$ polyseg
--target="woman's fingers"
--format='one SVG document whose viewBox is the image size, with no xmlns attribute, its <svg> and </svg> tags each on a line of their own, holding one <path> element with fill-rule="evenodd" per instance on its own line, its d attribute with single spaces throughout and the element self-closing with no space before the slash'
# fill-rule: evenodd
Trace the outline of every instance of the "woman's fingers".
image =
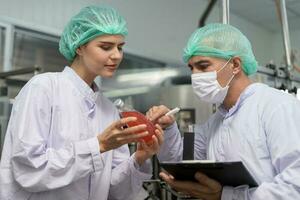
<svg viewBox="0 0 300 200">
<path fill-rule="evenodd" d="M 160 145 L 162 145 L 164 141 L 164 133 L 161 127 L 157 124 L 155 125 L 157 129 L 155 131 L 159 146 Z"/>
<path fill-rule="evenodd" d="M 160 133 L 163 134 L 164 134 L 164 132 L 162 128 L 159 124 L 155 124 L 155 126 Z"/>
<path fill-rule="evenodd" d="M 121 141 L 121 140 L 125 141 L 132 140 L 138 141 L 142 138 L 148 135 L 149 133 L 148 131 L 144 131 L 144 132 L 132 134 L 132 133 L 127 134 L 123 134 L 118 137 L 117 140 Z"/>
<path fill-rule="evenodd" d="M 128 124 L 130 122 L 135 121 L 138 119 L 135 117 L 129 117 L 125 118 L 121 118 L 121 119 L 116 121 L 111 124 L 110 128 L 112 129 L 116 128 L 120 129 Z"/>
<path fill-rule="evenodd" d="M 146 130 L 147 128 L 146 124 L 142 124 L 135 126 L 124 129 L 120 131 L 120 134 L 125 135 L 133 134 L 136 133 L 141 132 Z"/>
<path fill-rule="evenodd" d="M 160 145 L 158 139 L 154 134 L 152 137 L 152 144 L 151 145 L 153 152 L 157 153 L 159 151 Z"/>
</svg>

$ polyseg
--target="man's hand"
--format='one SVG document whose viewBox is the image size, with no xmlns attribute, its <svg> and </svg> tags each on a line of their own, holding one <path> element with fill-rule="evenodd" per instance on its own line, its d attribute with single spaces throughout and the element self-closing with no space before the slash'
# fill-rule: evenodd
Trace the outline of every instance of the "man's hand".
<svg viewBox="0 0 300 200">
<path fill-rule="evenodd" d="M 146 112 L 146 117 L 151 121 L 154 123 L 157 123 L 164 129 L 171 125 L 175 122 L 175 118 L 173 115 L 165 116 L 164 116 L 170 109 L 163 105 L 159 105 L 161 106 L 154 106 L 148 110 L 147 114 Z"/>
<path fill-rule="evenodd" d="M 190 196 L 201 199 L 206 200 L 219 200 L 221 199 L 222 191 L 222 187 L 220 183 L 206 176 L 205 174 L 198 172 L 195 175 L 195 179 L 199 182 L 185 181 L 179 181 L 175 180 L 173 176 L 168 174 L 164 172 L 160 172 L 160 177 L 169 185 L 174 189 L 177 191 Z"/>
</svg>

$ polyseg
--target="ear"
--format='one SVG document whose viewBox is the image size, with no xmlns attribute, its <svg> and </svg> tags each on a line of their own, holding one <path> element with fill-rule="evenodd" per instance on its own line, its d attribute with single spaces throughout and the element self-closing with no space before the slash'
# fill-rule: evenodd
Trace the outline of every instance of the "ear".
<svg viewBox="0 0 300 200">
<path fill-rule="evenodd" d="M 79 47 L 76 49 L 76 54 L 80 56 L 83 54 L 84 47 L 86 46 L 83 45 Z"/>
<path fill-rule="evenodd" d="M 232 60 L 233 65 L 232 66 L 233 70 L 233 74 L 237 74 L 241 72 L 242 70 L 242 63 L 240 57 L 233 57 Z"/>
</svg>

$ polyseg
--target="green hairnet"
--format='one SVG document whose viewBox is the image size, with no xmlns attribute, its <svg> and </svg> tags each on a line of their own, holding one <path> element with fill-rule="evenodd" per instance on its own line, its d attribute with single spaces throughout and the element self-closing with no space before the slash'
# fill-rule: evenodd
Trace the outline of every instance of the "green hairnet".
<svg viewBox="0 0 300 200">
<path fill-rule="evenodd" d="M 88 42 L 96 37 L 105 34 L 119 35 L 118 34 L 125 36 L 128 33 L 125 20 L 116 10 L 110 7 L 104 6 L 89 6 L 82 9 L 77 15 L 73 16 L 69 22 L 66 26 L 62 34 L 59 44 L 59 51 L 67 60 L 71 62 L 74 60 L 76 53 L 76 49 L 80 46 Z"/>
<path fill-rule="evenodd" d="M 253 54 L 251 45 L 248 39 L 236 28 L 230 25 L 225 24 L 213 23 L 205 26 L 196 30 L 190 37 L 186 46 L 184 49 L 183 59 L 186 64 L 190 58 L 197 55 L 222 58 L 227 60 L 232 57 L 237 56 L 241 58 L 243 71 L 248 75 L 254 74 L 257 69 L 257 62 Z"/>
</svg>

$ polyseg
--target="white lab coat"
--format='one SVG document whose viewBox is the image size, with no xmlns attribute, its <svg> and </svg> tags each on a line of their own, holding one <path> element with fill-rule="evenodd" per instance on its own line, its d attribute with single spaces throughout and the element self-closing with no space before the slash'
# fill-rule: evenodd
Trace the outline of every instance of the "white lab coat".
<svg viewBox="0 0 300 200">
<path fill-rule="evenodd" d="M 133 157 L 130 157 L 128 145 L 101 154 L 96 136 L 104 131 L 111 123 L 119 118 L 118 112 L 111 102 L 103 96 L 96 86 L 95 93 L 71 68 L 66 67 L 64 71 L 59 73 L 46 73 L 33 77 L 20 92 L 16 98 L 12 111 L 8 127 L 2 156 L 0 172 L 0 200 L 81 200 L 132 199 L 141 187 L 142 181 L 151 178 L 151 166 L 149 161 L 139 168 Z"/>
<path fill-rule="evenodd" d="M 201 160 L 206 159 L 220 161 L 242 161 L 246 167 L 259 184 L 259 187 L 253 188 L 244 185 L 237 187 L 224 186 L 222 196 L 222 200 L 264 200 L 269 199 L 276 200 L 289 199 L 293 200 L 300 199 L 300 102 L 294 97 L 281 91 L 271 88 L 263 84 L 255 83 L 246 88 L 239 98 L 237 102 L 228 112 L 220 107 L 218 111 L 210 117 L 204 125 L 196 126 L 195 133 L 195 144 L 194 151 L 195 159 Z M 160 160 L 177 161 L 182 159 L 182 141 L 177 128 L 174 125 L 165 131 L 165 141 L 158 156 Z"/>
</svg>

